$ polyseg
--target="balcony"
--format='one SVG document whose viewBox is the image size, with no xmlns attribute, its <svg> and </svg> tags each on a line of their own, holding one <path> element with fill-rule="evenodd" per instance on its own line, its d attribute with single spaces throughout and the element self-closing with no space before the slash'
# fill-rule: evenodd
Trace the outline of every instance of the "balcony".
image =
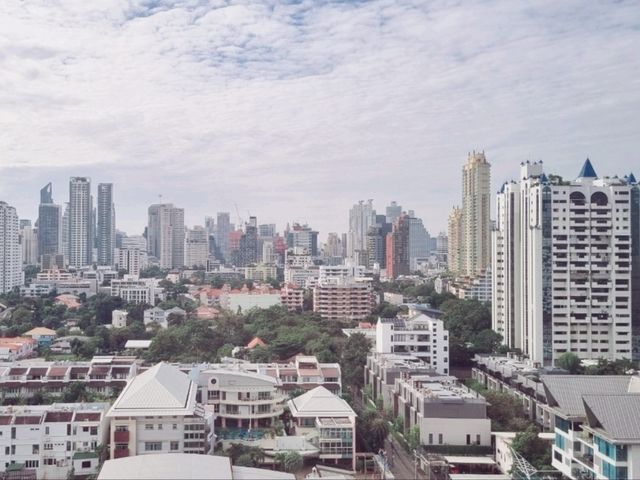
<svg viewBox="0 0 640 480">
<path fill-rule="evenodd" d="M 124 449 L 120 448 L 116 448 L 114 451 L 114 459 L 122 458 L 124 457 L 128 457 L 129 455 L 129 449 L 127 448 Z"/>
<path fill-rule="evenodd" d="M 115 431 L 114 434 L 114 441 L 120 443 L 128 443 L 129 441 L 130 436 L 130 432 L 128 431 Z"/>
</svg>

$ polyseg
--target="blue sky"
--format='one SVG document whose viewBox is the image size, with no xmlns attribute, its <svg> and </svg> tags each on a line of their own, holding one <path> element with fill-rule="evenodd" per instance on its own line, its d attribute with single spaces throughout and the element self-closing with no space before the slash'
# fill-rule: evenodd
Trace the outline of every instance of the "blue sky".
<svg viewBox="0 0 640 480">
<path fill-rule="evenodd" d="M 348 210 L 358 199 L 373 198 L 379 211 L 392 199 L 417 212 L 433 233 L 444 228 L 450 206 L 459 203 L 461 168 L 470 149 L 484 150 L 492 166 L 493 189 L 517 174 L 520 161 L 544 159 L 547 171 L 574 177 L 588 155 L 600 175 L 639 173 L 640 105 L 640 7 L 636 1 L 466 1 L 272 2 L 193 0 L 31 0 L 0 1 L 0 198 L 17 207 L 20 217 L 36 219 L 39 188 L 53 180 L 55 201 L 66 200 L 68 176 L 87 175 L 97 182 L 114 182 L 118 227 L 132 234 L 140 233 L 146 221 L 146 208 L 162 194 L 164 200 L 185 208 L 188 225 L 202 224 L 204 216 L 222 210 L 257 215 L 260 223 L 309 222 L 323 233 L 346 230 Z"/>
</svg>

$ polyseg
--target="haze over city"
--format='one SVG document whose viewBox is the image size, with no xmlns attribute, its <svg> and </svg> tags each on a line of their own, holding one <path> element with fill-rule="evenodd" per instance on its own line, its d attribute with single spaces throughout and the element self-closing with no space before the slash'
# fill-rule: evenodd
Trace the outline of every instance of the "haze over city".
<svg viewBox="0 0 640 480">
<path fill-rule="evenodd" d="M 204 216 L 238 207 L 245 220 L 251 214 L 282 227 L 290 220 L 306 221 L 322 233 L 346 231 L 347 209 L 359 199 L 373 198 L 379 210 L 394 199 L 423 218 L 430 231 L 445 230 L 448 207 L 459 202 L 461 165 L 471 149 L 484 150 L 492 167 L 492 190 L 517 175 L 519 161 L 544 159 L 546 170 L 573 178 L 585 157 L 593 158 L 603 175 L 626 174 L 637 157 L 638 122 L 635 117 L 640 105 L 639 14 L 636 2 L 462 2 L 312 2 L 100 1 L 22 2 L 10 0 L 0 3 L 0 105 L 0 192 L 15 205 L 21 217 L 36 218 L 38 190 L 52 180 L 56 202 L 67 200 L 69 176 L 88 175 L 96 182 L 114 182 L 118 228 L 135 235 L 144 229 L 147 206 L 158 201 L 158 195 L 186 209 L 186 224 L 202 224 Z"/>
</svg>

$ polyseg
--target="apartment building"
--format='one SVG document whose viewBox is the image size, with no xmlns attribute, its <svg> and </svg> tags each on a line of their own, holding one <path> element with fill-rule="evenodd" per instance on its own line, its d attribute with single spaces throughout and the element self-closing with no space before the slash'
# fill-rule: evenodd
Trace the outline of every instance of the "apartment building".
<svg viewBox="0 0 640 480">
<path fill-rule="evenodd" d="M 162 362 L 141 373 L 131 380 L 117 398 L 107 415 L 111 422 L 109 442 L 110 448 L 110 458 L 173 452 L 202 454 L 208 452 L 210 444 L 211 418 L 205 419 L 204 409 L 196 401 L 198 385 L 176 367 Z"/>
<path fill-rule="evenodd" d="M 12 361 L 33 356 L 38 343 L 35 339 L 28 337 L 0 337 L 0 361 Z"/>
<path fill-rule="evenodd" d="M 105 445 L 108 437 L 108 424 L 106 415 L 109 405 L 105 403 L 55 403 L 50 405 L 0 407 L 0 474 L 11 470 L 13 475 L 34 476 L 39 479 L 66 479 L 72 474 L 78 476 L 97 474 L 99 465 L 98 445 Z"/>
<path fill-rule="evenodd" d="M 444 327 L 444 322 L 414 310 L 410 310 L 408 317 L 398 317 L 390 319 L 379 318 L 376 327 L 376 336 L 375 351 L 380 354 L 399 353 L 406 353 L 414 355 L 439 373 L 445 375 L 449 374 L 449 333 Z"/>
<path fill-rule="evenodd" d="M 356 414 L 346 401 L 335 395 L 322 386 L 319 386 L 287 402 L 295 427 L 295 435 L 303 437 L 318 449 L 318 458 L 323 461 L 333 460 L 336 464 L 345 463 L 355 470 L 356 460 Z"/>
<path fill-rule="evenodd" d="M 153 325 L 157 325 L 161 328 L 166 329 L 169 325 L 169 316 L 172 315 L 185 319 L 187 314 L 186 311 L 178 307 L 174 307 L 166 310 L 158 307 L 153 307 L 144 311 L 143 318 L 144 325 L 148 329 L 152 328 Z"/>
<path fill-rule="evenodd" d="M 115 280 L 111 280 L 111 296 L 119 297 L 128 302 L 133 303 L 155 305 L 156 301 L 163 299 L 163 292 L 162 288 L 158 286 L 158 281 L 155 279 L 142 279 L 133 275 L 125 275 L 123 279 Z"/>
<path fill-rule="evenodd" d="M 303 310 L 304 298 L 304 289 L 300 288 L 293 284 L 285 284 L 280 291 L 280 296 L 281 304 L 286 307 L 289 311 L 300 312 Z"/>
<path fill-rule="evenodd" d="M 375 304 L 374 292 L 370 281 L 356 277 L 331 276 L 319 279 L 317 284 L 313 289 L 313 310 L 321 315 L 324 319 L 343 322 L 365 320 L 371 313 Z"/>
<path fill-rule="evenodd" d="M 15 287 L 22 285 L 24 282 L 24 277 L 22 269 L 22 251 L 19 240 L 19 220 L 15 208 L 0 200 L 0 293 L 6 293 L 11 291 Z"/>
<path fill-rule="evenodd" d="M 497 220 L 493 235 L 493 298 L 492 307 L 493 329 L 503 336 L 505 344 L 513 348 L 519 348 L 533 364 L 550 365 L 564 352 L 573 352 L 583 359 L 604 358 L 610 360 L 632 358 L 632 341 L 633 329 L 632 312 L 637 306 L 633 300 L 637 286 L 638 255 L 634 246 L 640 239 L 637 219 L 640 197 L 638 184 L 633 177 L 597 177 L 591 162 L 587 159 L 576 180 L 568 182 L 558 177 L 544 174 L 542 162 L 521 164 L 520 182 L 505 182 L 497 196 Z"/>
<path fill-rule="evenodd" d="M 260 263 L 244 267 L 244 275 L 245 279 L 255 281 L 261 282 L 265 282 L 270 279 L 277 279 L 277 268 L 274 264 L 266 263 Z"/>
<path fill-rule="evenodd" d="M 552 451 L 552 466 L 570 479 L 609 479 L 624 480 L 636 478 L 640 475 L 640 431 L 638 417 L 640 406 L 640 376 L 628 376 L 554 375 L 542 377 L 549 408 L 555 416 L 554 429 L 555 439 Z"/>
</svg>

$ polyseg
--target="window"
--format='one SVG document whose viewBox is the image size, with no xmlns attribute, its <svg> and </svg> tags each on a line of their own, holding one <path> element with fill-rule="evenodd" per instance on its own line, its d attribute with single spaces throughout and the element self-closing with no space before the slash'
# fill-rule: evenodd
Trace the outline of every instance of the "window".
<svg viewBox="0 0 640 480">
<path fill-rule="evenodd" d="M 565 449 L 565 438 L 559 434 L 557 433 L 556 432 L 555 439 L 555 444 L 556 448 L 557 448 L 564 451 Z"/>
<path fill-rule="evenodd" d="M 45 429 L 45 434 L 48 435 L 49 435 L 50 431 L 50 427 L 48 426 L 46 426 Z"/>
<path fill-rule="evenodd" d="M 555 427 L 566 433 L 568 433 L 569 430 L 571 426 L 571 422 L 568 421 L 557 416 L 556 415 L 555 426 Z"/>
<path fill-rule="evenodd" d="M 482 435 L 478 434 L 476 436 L 476 444 L 479 445 L 481 444 L 481 436 Z"/>
<path fill-rule="evenodd" d="M 82 461 L 81 466 L 81 468 L 85 469 L 87 468 L 91 468 L 91 461 Z"/>
<path fill-rule="evenodd" d="M 554 459 L 561 463 L 562 463 L 563 459 L 563 458 L 562 454 L 557 451 L 554 451 Z"/>
<path fill-rule="evenodd" d="M 158 424 L 158 430 L 162 430 L 163 428 L 163 424 Z"/>
<path fill-rule="evenodd" d="M 439 444 L 443 444 L 443 434 L 439 433 L 441 434 L 438 434 L 438 438 Z"/>
<path fill-rule="evenodd" d="M 433 435 L 434 434 L 430 433 L 428 435 L 428 442 L 429 444 L 433 444 Z"/>
<path fill-rule="evenodd" d="M 472 435 L 468 434 L 466 436 L 466 445 L 470 445 L 471 443 L 471 436 Z"/>
<path fill-rule="evenodd" d="M 177 424 L 173 424 L 172 427 L 173 430 L 177 430 Z"/>
<path fill-rule="evenodd" d="M 94 427 L 90 427 L 90 434 L 93 435 L 97 435 L 98 433 L 98 427 L 96 426 L 92 426 Z"/>
<path fill-rule="evenodd" d="M 170 449 L 171 451 L 175 451 L 179 450 L 179 441 L 171 441 L 170 444 Z"/>
<path fill-rule="evenodd" d="M 39 460 L 28 460 L 26 461 L 25 462 L 25 468 L 29 468 L 30 469 L 39 467 Z"/>
<path fill-rule="evenodd" d="M 53 450 L 53 444 L 51 443 L 45 443 L 43 447 L 45 451 L 46 450 Z"/>
<path fill-rule="evenodd" d="M 39 445 L 37 444 L 33 444 L 32 447 L 32 454 L 38 454 L 39 452 Z"/>
<path fill-rule="evenodd" d="M 145 451 L 160 451 L 162 448 L 162 442 L 145 442 Z"/>
<path fill-rule="evenodd" d="M 145 430 L 152 430 L 154 429 L 153 424 L 145 424 Z"/>
</svg>

